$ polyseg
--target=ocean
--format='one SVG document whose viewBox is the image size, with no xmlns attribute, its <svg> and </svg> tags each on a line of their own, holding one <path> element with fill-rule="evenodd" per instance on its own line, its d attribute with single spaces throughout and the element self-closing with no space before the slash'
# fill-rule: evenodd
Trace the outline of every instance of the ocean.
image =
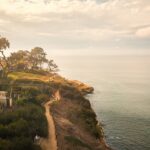
<svg viewBox="0 0 150 150">
<path fill-rule="evenodd" d="M 150 150 L 150 55 L 100 55 L 73 56 L 70 55 L 66 56 L 58 56 L 54 57 L 55 61 L 58 65 L 60 69 L 60 74 L 70 79 L 75 79 L 80 80 L 93 86 L 95 90 L 93 94 L 88 96 L 93 108 L 97 115 L 97 119 L 103 124 L 104 131 L 106 138 L 107 143 L 115 150 Z"/>
</svg>

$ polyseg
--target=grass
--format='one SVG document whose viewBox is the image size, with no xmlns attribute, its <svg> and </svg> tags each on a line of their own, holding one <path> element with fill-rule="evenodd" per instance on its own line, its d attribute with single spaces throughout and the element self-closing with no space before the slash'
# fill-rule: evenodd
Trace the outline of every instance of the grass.
<svg viewBox="0 0 150 150">
<path fill-rule="evenodd" d="M 26 80 L 35 80 L 45 82 L 49 82 L 51 78 L 50 76 L 43 75 L 30 73 L 22 72 L 13 72 L 9 74 L 8 77 L 9 78 L 11 78 L 13 80 L 21 80 L 25 79 Z"/>
<path fill-rule="evenodd" d="M 51 82 L 52 84 L 52 82 L 63 85 L 68 85 L 68 81 L 64 78 L 60 76 L 55 74 L 55 75 L 50 74 L 48 75 L 42 75 L 37 73 L 33 74 L 35 73 L 18 72 L 13 72 L 8 74 L 8 78 L 12 79 L 10 80 L 20 81 L 18 80 L 23 81 L 35 81 L 40 82 L 47 83 Z"/>
<path fill-rule="evenodd" d="M 76 98 L 76 99 L 80 97 L 82 95 L 78 95 L 81 94 L 85 89 L 85 92 L 88 87 L 88 86 L 83 84 L 83 83 L 75 81 L 68 80 L 64 78 L 57 74 L 47 74 L 43 75 L 39 73 L 35 73 L 21 72 L 12 72 L 8 74 L 8 78 L 16 83 L 25 84 L 22 86 L 29 86 L 29 87 L 36 84 L 49 84 L 49 83 L 54 86 L 55 85 L 58 87 L 56 88 L 60 88 L 60 87 L 64 89 L 64 87 L 66 92 L 67 90 L 69 94 L 70 93 L 70 96 L 71 98 Z M 68 91 L 71 90 L 73 90 L 74 92 L 72 92 L 72 96 L 71 96 L 71 92 Z M 73 89 L 76 89 L 76 94 L 75 91 L 75 90 Z M 67 88 L 69 89 L 66 89 Z M 67 95 L 67 92 L 66 93 Z"/>
</svg>

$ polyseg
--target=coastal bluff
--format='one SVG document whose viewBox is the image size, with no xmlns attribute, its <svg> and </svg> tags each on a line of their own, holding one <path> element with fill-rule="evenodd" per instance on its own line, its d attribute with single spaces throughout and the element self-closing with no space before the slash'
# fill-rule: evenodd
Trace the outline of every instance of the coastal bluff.
<svg viewBox="0 0 150 150">
<path fill-rule="evenodd" d="M 53 115 L 54 120 L 56 128 L 56 133 L 58 144 L 58 150 L 111 150 L 111 148 L 109 148 L 105 142 L 103 130 L 101 125 L 97 120 L 96 114 L 95 113 L 92 108 L 89 100 L 84 97 L 84 96 L 88 94 L 92 94 L 94 92 L 94 88 L 91 86 L 80 81 L 74 80 L 67 80 L 69 84 L 69 85 L 74 88 L 68 89 L 70 88 L 66 89 L 64 88 L 60 89 L 60 93 L 62 96 L 60 100 L 55 102 L 51 107 L 51 112 Z"/>
<path fill-rule="evenodd" d="M 43 121 L 37 118 L 38 125 L 36 128 L 36 124 L 33 124 L 32 132 L 29 130 L 30 139 L 34 139 L 34 135 L 38 134 L 41 138 L 48 139 L 48 135 L 51 131 L 48 132 L 49 122 L 46 121 L 46 117 L 44 116 L 45 112 L 43 108 L 48 101 L 50 101 L 49 110 L 46 104 L 46 110 L 49 111 L 53 119 L 54 123 L 57 146 L 57 150 L 110 150 L 105 141 L 103 130 L 101 124 L 98 122 L 96 114 L 92 108 L 89 100 L 84 97 L 88 94 L 92 94 L 94 91 L 93 87 L 80 81 L 74 80 L 69 80 L 57 74 L 43 73 L 14 72 L 8 74 L 8 75 L 8 82 L 5 86 L 8 88 L 3 87 L 7 90 L 11 87 L 12 91 L 13 104 L 11 112 L 15 114 L 19 109 L 23 109 L 23 114 L 25 117 L 27 109 L 34 109 L 31 107 L 35 107 L 38 109 Z M 37 147 L 41 150 L 45 150 L 40 145 L 36 145 L 30 140 L 30 145 L 33 147 Z M 26 121 L 30 123 L 31 120 L 27 118 Z M 9 110 L 8 111 L 8 118 L 9 116 Z M 27 128 L 30 129 L 28 125 Z M 55 99 L 56 94 L 57 98 Z"/>
</svg>

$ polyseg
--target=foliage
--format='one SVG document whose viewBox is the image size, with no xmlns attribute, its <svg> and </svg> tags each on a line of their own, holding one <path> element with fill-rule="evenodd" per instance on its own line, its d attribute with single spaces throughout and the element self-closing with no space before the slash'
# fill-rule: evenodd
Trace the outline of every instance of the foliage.
<svg viewBox="0 0 150 150">
<path fill-rule="evenodd" d="M 2 37 L 0 37 L 0 50 L 2 51 L 8 48 L 9 48 L 10 44 L 8 40 L 6 38 Z"/>
<path fill-rule="evenodd" d="M 33 139 L 36 134 L 37 134 L 40 136 L 46 137 L 48 132 L 47 131 L 47 122 L 45 117 L 43 108 L 34 104 L 26 104 L 23 106 L 18 106 L 18 108 L 12 111 L 7 111 L 2 114 L 4 115 L 0 115 L 0 150 L 2 149 L 3 150 L 24 150 L 28 149 L 29 150 L 33 150 L 35 149 L 35 145 L 33 143 Z"/>
<path fill-rule="evenodd" d="M 20 93 L 20 99 L 16 100 L 16 104 L 23 105 L 26 103 L 33 103 L 39 105 L 40 105 L 49 100 L 49 93 L 47 92 L 50 92 L 49 87 L 46 87 L 49 89 L 46 89 L 43 85 L 43 89 L 42 87 L 28 87 L 22 88 L 21 92 Z"/>
<path fill-rule="evenodd" d="M 75 147 L 79 146 L 87 148 L 90 150 L 92 150 L 92 148 L 87 144 L 83 142 L 78 138 L 74 136 L 65 136 L 65 140 L 66 140 L 70 143 Z"/>
<path fill-rule="evenodd" d="M 40 47 L 36 47 L 31 50 L 32 51 L 24 50 L 20 50 L 16 52 L 11 53 L 11 54 L 7 59 L 10 65 L 10 71 L 22 71 L 31 72 L 40 71 L 56 72 L 58 67 L 57 66 L 54 62 L 53 60 L 49 60 L 46 58 L 46 54 L 42 48 Z"/>
<path fill-rule="evenodd" d="M 46 58 L 46 54 L 43 49 L 39 47 L 36 47 L 32 49 L 30 53 L 30 57 L 29 60 L 30 60 L 32 65 L 31 68 L 36 70 L 37 69 L 41 68 L 40 69 L 42 68 L 42 64 L 45 63 L 49 62 L 48 61 Z"/>
<path fill-rule="evenodd" d="M 0 72 L 2 69 L 2 77 L 7 76 L 7 73 L 10 72 L 18 71 L 33 72 L 53 72 L 53 73 L 58 71 L 58 67 L 54 62 L 52 59 L 48 59 L 46 58 L 46 54 L 43 48 L 39 47 L 36 47 L 30 50 L 19 50 L 16 52 L 11 53 L 9 57 L 6 57 L 4 53 L 4 52 L 10 45 L 9 41 L 5 38 L 4 37 L 0 37 Z"/>
<path fill-rule="evenodd" d="M 30 64 L 29 63 L 29 59 L 30 55 L 29 51 L 25 50 L 26 51 L 20 50 L 17 52 L 10 53 L 12 54 L 7 58 L 8 61 L 11 65 L 11 70 L 19 70 L 17 71 L 22 70 L 27 70 Z"/>
<path fill-rule="evenodd" d="M 49 100 L 49 96 L 46 94 L 41 94 L 37 95 L 35 99 L 37 104 L 41 104 Z"/>
<path fill-rule="evenodd" d="M 1 53 L 0 60 L 0 70 L 3 70 L 2 75 L 2 77 L 6 75 L 7 74 L 7 70 L 9 66 L 9 64 L 5 55 L 4 52 L 8 47 L 9 49 L 10 44 L 8 40 L 6 38 L 2 37 L 0 37 L 0 55 Z"/>
<path fill-rule="evenodd" d="M 91 109 L 86 108 L 82 108 L 79 113 L 81 117 L 85 122 L 87 126 L 87 130 L 88 130 L 97 138 L 103 137 L 102 136 L 102 131 L 99 125 L 98 126 L 98 121 L 97 121 L 95 112 Z"/>
<path fill-rule="evenodd" d="M 37 149 L 35 145 L 33 145 L 30 138 L 22 137 L 18 137 L 20 138 L 14 138 L 10 140 L 11 139 L 0 139 L 0 150 L 28 150 L 26 149 L 31 150 L 40 150 L 39 148 Z"/>
</svg>

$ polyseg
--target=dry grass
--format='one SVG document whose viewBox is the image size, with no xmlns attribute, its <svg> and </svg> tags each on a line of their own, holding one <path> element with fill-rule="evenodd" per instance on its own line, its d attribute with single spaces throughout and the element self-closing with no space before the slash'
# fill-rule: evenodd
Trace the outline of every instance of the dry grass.
<svg viewBox="0 0 150 150">
<path fill-rule="evenodd" d="M 9 74 L 8 77 L 9 78 L 13 80 L 25 80 L 38 81 L 46 83 L 51 82 L 59 83 L 63 84 L 67 83 L 67 80 L 58 75 L 55 74 L 55 75 L 50 74 L 48 75 L 35 74 L 31 73 L 21 72 L 13 72 Z"/>
<path fill-rule="evenodd" d="M 23 72 L 15 72 L 11 73 L 7 76 L 10 78 L 14 80 L 24 80 L 22 79 L 29 80 L 38 80 L 44 82 L 48 82 L 49 81 L 51 77 L 49 76 L 42 75 L 38 74 L 27 73 Z"/>
</svg>

